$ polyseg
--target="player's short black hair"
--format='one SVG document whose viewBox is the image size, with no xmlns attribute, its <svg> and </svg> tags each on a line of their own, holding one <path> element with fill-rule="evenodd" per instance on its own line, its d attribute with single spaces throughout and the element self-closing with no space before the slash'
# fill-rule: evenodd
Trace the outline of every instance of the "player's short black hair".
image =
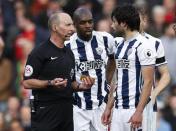
<svg viewBox="0 0 176 131">
<path fill-rule="evenodd" d="M 139 32 L 140 26 L 140 18 L 138 10 L 132 5 L 130 4 L 122 4 L 124 5 L 117 6 L 113 11 L 111 15 L 111 17 L 112 21 L 114 17 L 115 19 L 119 24 L 122 23 L 126 23 L 128 27 L 131 31 L 138 30 Z"/>
</svg>

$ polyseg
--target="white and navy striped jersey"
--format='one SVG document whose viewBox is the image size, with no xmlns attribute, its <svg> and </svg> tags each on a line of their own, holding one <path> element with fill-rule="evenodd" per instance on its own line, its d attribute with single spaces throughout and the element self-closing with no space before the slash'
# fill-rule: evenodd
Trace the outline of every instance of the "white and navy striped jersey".
<svg viewBox="0 0 176 131">
<path fill-rule="evenodd" d="M 76 92 L 75 95 L 75 99 L 76 105 L 80 108 L 89 110 L 97 108 L 101 105 L 103 101 L 107 91 L 107 84 L 105 80 L 105 69 L 108 58 L 113 56 L 114 58 L 114 49 L 113 51 L 114 43 L 114 39 L 109 33 L 103 32 L 93 31 L 91 40 L 87 41 L 84 41 L 79 38 L 78 39 L 77 33 L 73 34 L 70 38 L 70 40 L 65 42 L 66 46 L 70 48 L 73 52 L 75 57 L 76 68 L 75 66 L 76 74 L 76 80 L 81 83 L 80 79 L 81 75 L 88 75 L 94 78 L 95 78 L 95 83 L 91 88 L 91 89 L 81 92 Z"/>
<path fill-rule="evenodd" d="M 154 37 L 149 34 L 145 33 L 144 32 L 144 36 L 150 41 L 152 42 L 150 43 L 154 46 L 152 47 L 155 48 L 157 55 L 156 62 L 156 66 L 161 66 L 159 65 L 167 64 L 167 62 L 165 58 L 165 53 L 164 48 L 160 39 Z"/>
<path fill-rule="evenodd" d="M 116 49 L 115 54 L 117 73 L 117 86 L 116 95 L 115 100 L 116 98 L 115 107 L 118 108 L 128 109 L 131 108 L 136 108 L 138 104 L 140 97 L 142 85 L 143 84 L 141 70 L 142 66 L 155 65 L 156 57 L 156 51 L 150 45 L 148 40 L 140 34 L 138 32 L 134 37 L 125 41 L 123 38 L 119 37 L 115 39 L 116 41 L 115 47 Z"/>
<path fill-rule="evenodd" d="M 164 48 L 160 39 L 157 38 L 150 35 L 151 34 L 144 33 L 143 34 L 150 42 L 151 46 L 153 46 L 153 47 L 156 51 L 157 54 L 155 66 L 156 66 L 156 68 L 161 65 L 166 64 L 167 64 L 167 62 L 165 58 L 165 53 Z M 153 107 L 153 111 L 155 111 L 156 113 L 157 109 L 157 104 L 156 101 Z M 154 78 L 153 89 L 155 88 L 155 80 Z"/>
</svg>

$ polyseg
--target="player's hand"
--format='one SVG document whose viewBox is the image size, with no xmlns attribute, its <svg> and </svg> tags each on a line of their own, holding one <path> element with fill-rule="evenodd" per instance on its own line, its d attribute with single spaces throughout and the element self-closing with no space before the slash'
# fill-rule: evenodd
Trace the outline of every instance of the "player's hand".
<svg viewBox="0 0 176 131">
<path fill-rule="evenodd" d="M 105 110 L 102 115 L 101 117 L 101 121 L 104 126 L 105 124 L 105 126 L 110 124 L 111 120 L 111 109 L 105 108 Z"/>
<path fill-rule="evenodd" d="M 95 81 L 95 78 L 93 78 L 89 76 L 85 76 L 80 80 L 82 81 L 79 87 L 80 90 L 84 90 L 89 89 L 91 88 Z"/>
<path fill-rule="evenodd" d="M 129 121 L 127 122 L 130 123 L 131 123 L 131 127 L 134 128 L 138 128 L 142 126 L 142 114 L 143 113 L 139 112 L 136 111 L 131 117 Z"/>
<path fill-rule="evenodd" d="M 68 86 L 67 85 L 67 79 L 59 78 L 55 78 L 55 79 L 51 81 L 51 84 L 56 87 L 59 88 Z"/>
</svg>

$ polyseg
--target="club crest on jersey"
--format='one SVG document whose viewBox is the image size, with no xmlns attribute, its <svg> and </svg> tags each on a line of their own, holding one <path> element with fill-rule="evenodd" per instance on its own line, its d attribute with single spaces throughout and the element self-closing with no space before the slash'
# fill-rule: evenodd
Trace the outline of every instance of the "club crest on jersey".
<svg viewBox="0 0 176 131">
<path fill-rule="evenodd" d="M 29 65 L 26 65 L 25 70 L 25 76 L 28 77 L 32 75 L 33 73 L 33 67 Z"/>
<path fill-rule="evenodd" d="M 153 56 L 153 51 L 149 49 L 148 49 L 144 51 L 144 54 L 146 58 L 152 58 Z"/>
<path fill-rule="evenodd" d="M 97 54 L 100 55 L 103 53 L 103 49 L 99 47 L 97 47 L 96 50 Z"/>
</svg>

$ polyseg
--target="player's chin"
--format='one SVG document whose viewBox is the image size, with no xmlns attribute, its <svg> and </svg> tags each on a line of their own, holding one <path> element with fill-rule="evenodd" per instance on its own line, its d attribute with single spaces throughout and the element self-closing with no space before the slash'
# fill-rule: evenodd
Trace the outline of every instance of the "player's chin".
<svg viewBox="0 0 176 131">
<path fill-rule="evenodd" d="M 85 32 L 84 35 L 86 37 L 91 37 L 92 36 L 92 32 Z"/>
<path fill-rule="evenodd" d="M 92 33 L 91 29 L 90 31 L 85 31 L 86 36 L 87 35 L 91 35 Z"/>
</svg>

